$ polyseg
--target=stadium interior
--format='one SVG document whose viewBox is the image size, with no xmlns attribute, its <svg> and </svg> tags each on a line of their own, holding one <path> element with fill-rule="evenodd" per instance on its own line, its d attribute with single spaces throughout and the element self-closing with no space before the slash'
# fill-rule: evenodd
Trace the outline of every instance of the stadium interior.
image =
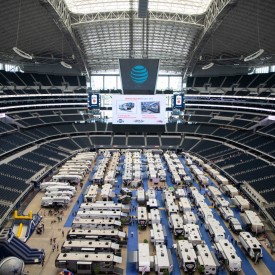
<svg viewBox="0 0 275 275">
<path fill-rule="evenodd" d="M 14 210 L 23 209 L 28 201 L 38 192 L 40 183 L 51 177 L 67 161 L 80 152 L 97 152 L 101 149 L 118 149 L 159 150 L 192 155 L 211 165 L 234 185 L 260 214 L 271 233 L 270 245 L 275 247 L 275 120 L 275 22 L 275 2 L 271 0 L 168 0 L 164 1 L 152 0 L 16 0 L 0 2 L 1 15 L 0 20 L 2 38 L 0 44 L 0 227 L 4 229 L 13 216 Z M 159 59 L 159 68 L 155 94 L 165 98 L 165 123 L 161 125 L 133 125 L 113 124 L 112 99 L 113 95 L 123 95 L 118 59 Z M 99 94 L 100 103 L 95 109 L 88 106 L 88 95 Z M 173 105 L 175 95 L 183 95 L 184 105 L 178 109 Z M 139 274 L 128 270 L 127 262 L 127 272 L 122 274 Z M 177 274 L 175 270 L 170 274 Z"/>
</svg>

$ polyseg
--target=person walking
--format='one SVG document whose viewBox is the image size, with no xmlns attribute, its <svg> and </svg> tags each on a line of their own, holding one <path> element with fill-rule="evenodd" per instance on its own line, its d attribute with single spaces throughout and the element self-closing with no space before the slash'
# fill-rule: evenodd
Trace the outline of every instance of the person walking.
<svg viewBox="0 0 275 275">
<path fill-rule="evenodd" d="M 134 232 L 132 230 L 131 235 L 132 238 L 134 236 Z"/>
</svg>

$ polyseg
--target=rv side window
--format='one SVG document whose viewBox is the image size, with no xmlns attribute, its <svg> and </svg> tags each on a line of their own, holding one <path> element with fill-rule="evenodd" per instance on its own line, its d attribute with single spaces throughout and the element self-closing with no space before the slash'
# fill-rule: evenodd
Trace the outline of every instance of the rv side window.
<svg viewBox="0 0 275 275">
<path fill-rule="evenodd" d="M 61 268 L 66 268 L 67 266 L 66 261 L 59 261 L 58 267 L 59 266 Z"/>
</svg>

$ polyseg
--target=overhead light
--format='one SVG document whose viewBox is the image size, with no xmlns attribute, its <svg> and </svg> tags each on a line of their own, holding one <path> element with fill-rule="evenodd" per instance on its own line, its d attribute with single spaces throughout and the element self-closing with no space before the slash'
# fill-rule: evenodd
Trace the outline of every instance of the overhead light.
<svg viewBox="0 0 275 275">
<path fill-rule="evenodd" d="M 18 54 L 20 56 L 24 58 L 32 60 L 33 57 L 29 54 L 23 51 L 16 47 L 14 47 L 12 48 L 14 52 Z"/>
<path fill-rule="evenodd" d="M 202 67 L 202 70 L 206 70 L 209 69 L 214 66 L 214 63 L 212 62 Z"/>
<path fill-rule="evenodd" d="M 244 62 L 247 62 L 255 59 L 264 53 L 264 49 L 261 49 L 256 52 L 244 58 Z"/>
<path fill-rule="evenodd" d="M 69 64 L 63 61 L 61 61 L 60 64 L 64 67 L 70 69 L 72 69 L 72 66 Z"/>
</svg>

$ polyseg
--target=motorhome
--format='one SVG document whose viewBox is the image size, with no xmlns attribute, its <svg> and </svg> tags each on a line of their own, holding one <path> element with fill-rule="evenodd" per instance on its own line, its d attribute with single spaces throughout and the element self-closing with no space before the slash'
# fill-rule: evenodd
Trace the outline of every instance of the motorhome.
<svg viewBox="0 0 275 275">
<path fill-rule="evenodd" d="M 58 186 L 56 185 L 61 186 L 67 186 L 71 185 L 67 182 L 42 182 L 40 185 L 40 190 L 42 191 L 46 191 L 46 188 L 49 186 Z"/>
<path fill-rule="evenodd" d="M 158 203 L 157 199 L 149 199 L 146 204 L 147 205 L 147 209 L 150 210 L 150 209 L 154 209 L 158 208 Z"/>
<path fill-rule="evenodd" d="M 113 272 L 114 266 L 118 263 L 122 263 L 122 257 L 117 256 L 112 253 L 94 253 L 72 252 L 70 253 L 60 253 L 57 257 L 55 261 L 55 266 L 59 268 L 66 269 L 77 274 L 92 274 L 97 267 L 101 272 L 109 273 Z"/>
<path fill-rule="evenodd" d="M 129 207 L 120 203 L 116 203 L 112 201 L 97 201 L 93 203 L 84 203 L 80 204 L 79 210 L 101 210 L 105 211 L 114 210 L 118 210 L 124 212 L 129 212 Z"/>
<path fill-rule="evenodd" d="M 226 195 L 232 198 L 233 197 L 238 195 L 239 193 L 238 189 L 234 186 L 230 184 L 226 185 L 222 185 L 221 187 L 223 191 L 224 191 Z"/>
<path fill-rule="evenodd" d="M 225 263 L 227 267 L 230 272 L 235 273 L 240 272 L 242 268 L 242 262 L 241 258 L 237 255 L 235 248 L 234 248 L 232 243 L 228 242 L 230 241 L 226 239 L 220 239 L 215 245 L 216 250 L 217 252 L 218 258 L 223 260 Z"/>
<path fill-rule="evenodd" d="M 98 193 L 99 187 L 99 186 L 95 184 L 96 185 L 90 185 L 90 186 L 87 191 L 85 195 L 84 196 L 85 201 L 88 202 L 96 202 L 96 198 Z"/>
<path fill-rule="evenodd" d="M 113 219 L 108 218 L 93 218 L 95 219 L 87 218 L 81 218 L 77 216 L 73 219 L 72 228 L 77 229 L 75 228 L 84 229 L 90 229 L 94 228 L 99 229 L 119 229 L 121 226 L 121 221 Z"/>
<path fill-rule="evenodd" d="M 232 197 L 232 201 L 243 213 L 243 211 L 251 209 L 250 208 L 250 204 L 248 200 L 244 198 L 242 197 L 244 196 L 239 195 Z"/>
<path fill-rule="evenodd" d="M 234 233 L 239 234 L 239 231 L 240 233 L 243 229 L 242 230 L 242 226 L 241 224 L 237 218 L 232 217 L 228 219 L 229 225 L 229 226 Z"/>
<path fill-rule="evenodd" d="M 120 219 L 122 216 L 127 217 L 127 214 L 122 212 L 123 211 L 117 210 L 111 210 L 107 211 L 99 210 L 80 210 L 77 212 L 77 216 L 83 218 L 105 218 L 110 217 L 116 219 Z"/>
<path fill-rule="evenodd" d="M 52 177 L 52 180 L 56 182 L 69 182 L 71 184 L 79 184 L 83 178 L 82 176 L 76 175 L 72 175 L 64 174 L 66 175 L 57 174 Z"/>
<path fill-rule="evenodd" d="M 146 207 L 139 206 L 137 210 L 139 211 L 137 211 L 138 213 L 137 217 L 138 219 L 138 223 L 140 226 L 145 228 L 147 226 L 148 222 L 148 218 L 147 211 Z"/>
<path fill-rule="evenodd" d="M 88 239 L 99 240 L 103 240 L 120 241 L 125 240 L 126 236 L 126 233 L 118 230 L 116 229 L 108 229 L 104 230 L 100 229 L 70 229 L 67 234 L 67 238 L 68 240 L 79 239 Z"/>
<path fill-rule="evenodd" d="M 228 179 L 218 174 L 219 175 L 215 175 L 214 179 L 215 177 L 215 179 L 218 183 L 218 184 L 222 185 L 226 185 L 230 183 L 229 182 Z"/>
<path fill-rule="evenodd" d="M 234 217 L 234 214 L 230 207 L 226 206 L 227 207 L 219 207 L 219 211 L 220 211 L 222 217 L 223 217 L 227 222 L 229 218 Z"/>
<path fill-rule="evenodd" d="M 178 205 L 177 205 L 173 202 L 171 203 L 166 203 L 166 209 L 169 217 L 170 216 L 173 214 L 177 214 L 179 213 L 179 209 Z"/>
<path fill-rule="evenodd" d="M 139 243 L 138 246 L 138 271 L 143 273 L 144 274 L 146 272 L 150 272 L 150 258 L 149 243 Z"/>
<path fill-rule="evenodd" d="M 209 248 L 206 244 L 200 244 L 196 246 L 196 247 L 198 258 L 198 265 L 202 267 L 204 271 L 204 274 L 217 274 L 219 266 L 219 264 L 215 256 L 215 255 L 212 254 Z"/>
<path fill-rule="evenodd" d="M 99 241 L 80 239 L 77 239 L 73 240 L 65 240 L 61 247 L 61 252 L 63 253 L 76 252 L 113 252 L 115 255 L 120 249 L 120 245 L 114 242 L 108 241 Z"/>
<path fill-rule="evenodd" d="M 76 192 L 76 190 L 74 186 L 67 186 L 58 185 L 54 186 L 49 186 L 46 188 L 46 192 L 61 191 L 69 191 L 73 193 L 74 195 Z"/>
<path fill-rule="evenodd" d="M 148 214 L 148 218 L 149 224 L 159 223 L 161 222 L 161 218 L 160 211 L 157 209 L 151 209 L 149 213 Z"/>
<path fill-rule="evenodd" d="M 251 210 L 246 210 L 241 216 L 244 222 L 247 226 L 250 231 L 256 234 L 258 234 L 264 232 L 265 228 L 265 227 L 261 220 L 257 214 L 257 213 Z"/>
<path fill-rule="evenodd" d="M 207 177 L 203 175 L 198 175 L 196 176 L 197 178 L 199 183 L 203 186 L 208 186 L 209 185 L 209 181 Z"/>
<path fill-rule="evenodd" d="M 182 197 L 187 197 L 187 193 L 185 189 L 181 188 L 179 188 L 175 191 L 175 195 L 177 199 L 184 198 Z"/>
<path fill-rule="evenodd" d="M 173 234 L 176 236 L 182 235 L 183 233 L 183 218 L 177 214 L 171 214 L 168 219 L 168 223 L 170 228 L 173 230 Z"/>
<path fill-rule="evenodd" d="M 145 193 L 144 189 L 140 188 L 136 190 L 138 191 L 136 193 L 137 199 L 137 201 L 139 205 L 144 205 L 145 203 Z"/>
<path fill-rule="evenodd" d="M 197 219 L 195 214 L 192 212 L 186 212 L 183 216 L 183 223 L 186 224 L 195 224 L 197 223 Z"/>
<path fill-rule="evenodd" d="M 210 209 L 208 205 L 204 204 L 201 204 L 200 208 L 198 210 L 198 215 L 205 221 L 203 222 L 208 222 L 206 221 L 210 218 L 213 218 L 213 214 L 212 209 Z"/>
<path fill-rule="evenodd" d="M 53 207 L 58 206 L 62 207 L 67 205 L 70 204 L 71 200 L 71 198 L 67 196 L 53 196 L 51 197 L 42 197 L 41 202 L 41 206 L 44 207 Z"/>
<path fill-rule="evenodd" d="M 149 189 L 146 193 L 146 198 L 147 200 L 152 199 L 156 199 L 156 193 L 154 189 Z"/>
<path fill-rule="evenodd" d="M 193 246 L 197 246 L 195 245 L 202 243 L 202 239 L 201 234 L 199 228 L 200 227 L 196 224 L 185 224 L 187 225 L 183 225 L 183 232 L 185 239 L 186 237 L 188 241 L 192 243 Z"/>
<path fill-rule="evenodd" d="M 188 198 L 184 197 L 181 197 L 179 200 L 179 211 L 184 213 L 191 212 L 192 207 L 190 202 Z"/>
<path fill-rule="evenodd" d="M 79 168 L 75 168 L 68 166 L 64 167 L 61 167 L 58 172 L 59 175 L 73 174 L 78 175 L 83 177 L 84 175 L 85 177 L 86 171 L 83 169 Z"/>
<path fill-rule="evenodd" d="M 162 275 L 166 274 L 165 271 L 168 271 L 170 274 L 173 270 L 173 262 L 170 250 L 167 249 L 166 245 L 156 245 L 155 247 L 156 251 L 156 255 L 154 256 L 155 266 L 155 271 L 158 275 Z"/>
<path fill-rule="evenodd" d="M 209 186 L 208 189 L 208 195 L 212 198 L 220 196 L 222 196 L 222 193 L 221 192 L 217 187 L 213 186 Z"/>
<path fill-rule="evenodd" d="M 150 237 L 151 243 L 155 245 L 158 244 L 164 244 L 165 242 L 165 232 L 163 226 L 159 223 L 155 223 L 153 224 L 152 225 L 152 229 L 150 231 Z"/>
<path fill-rule="evenodd" d="M 46 191 L 44 196 L 46 197 L 50 197 L 65 196 L 69 196 L 70 198 L 74 196 L 74 193 L 71 191 L 66 191 L 68 190 L 62 191 L 54 190 L 56 191 L 47 192 Z"/>
<path fill-rule="evenodd" d="M 215 196 L 213 199 L 215 203 L 216 206 L 219 207 L 229 207 L 229 202 L 227 200 L 220 196 Z"/>
<path fill-rule="evenodd" d="M 259 260 L 263 257 L 262 251 L 262 247 L 259 241 L 248 232 L 240 232 L 239 237 L 240 242 L 245 251 L 246 251 L 252 260 L 256 262 Z"/>
<path fill-rule="evenodd" d="M 209 232 L 209 236 L 210 235 L 214 242 L 217 242 L 222 239 L 225 239 L 226 235 L 225 236 L 225 231 L 224 229 L 216 219 L 212 218 L 208 219 L 207 224 L 205 224 L 205 227 L 206 225 Z"/>
<path fill-rule="evenodd" d="M 190 274 L 194 272 L 196 268 L 196 264 L 197 258 L 195 251 L 192 244 L 186 240 L 178 240 L 177 245 L 177 254 L 179 258 L 180 265 L 183 269 L 185 273 L 186 271 L 189 275 Z"/>
</svg>

